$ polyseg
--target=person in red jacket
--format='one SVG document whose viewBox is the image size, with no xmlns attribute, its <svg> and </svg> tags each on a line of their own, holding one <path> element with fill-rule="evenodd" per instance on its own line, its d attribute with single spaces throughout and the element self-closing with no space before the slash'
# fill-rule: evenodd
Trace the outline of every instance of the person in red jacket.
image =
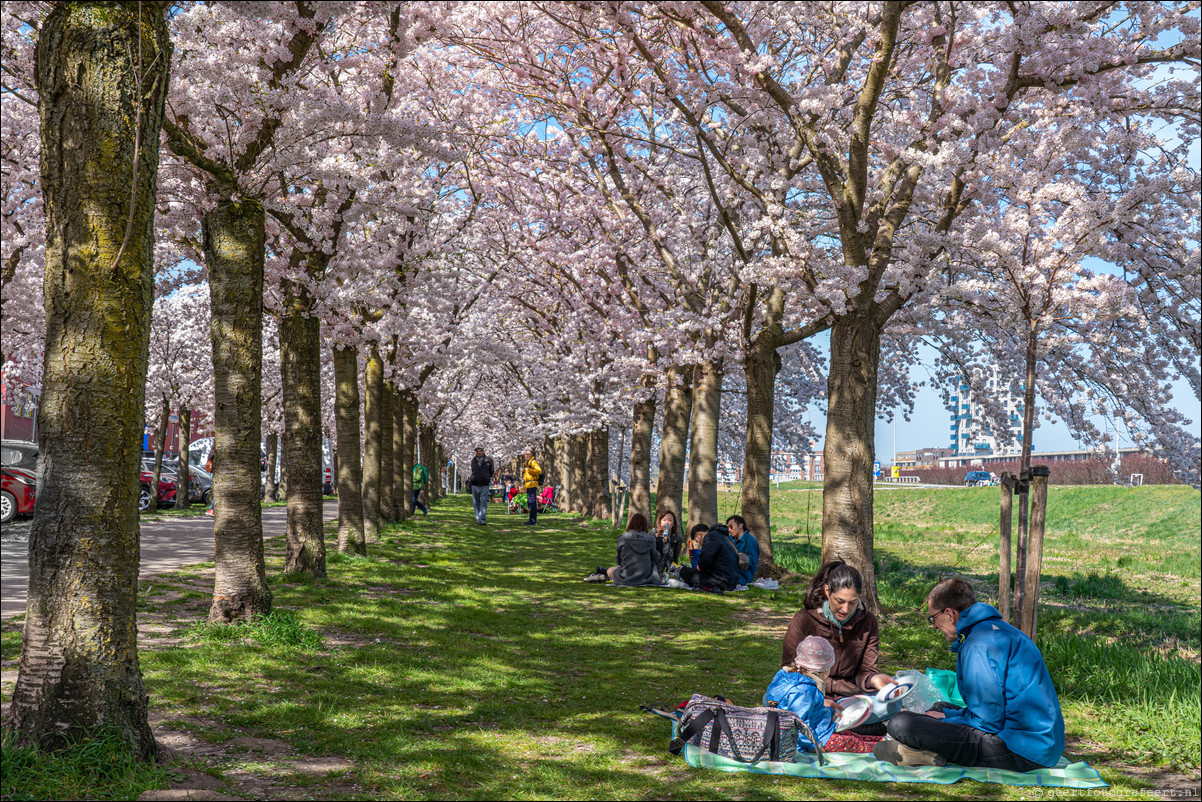
<svg viewBox="0 0 1202 802">
<path fill-rule="evenodd" d="M 822 690 L 827 697 L 833 699 L 864 693 L 873 693 L 894 681 L 892 677 L 878 670 L 879 632 L 877 619 L 861 603 L 862 579 L 857 570 L 840 559 L 824 564 L 812 579 L 806 594 L 803 608 L 794 615 L 784 638 L 781 667 L 785 667 L 793 662 L 798 646 L 805 637 L 813 635 L 827 639 L 835 649 L 836 660 Z"/>
</svg>

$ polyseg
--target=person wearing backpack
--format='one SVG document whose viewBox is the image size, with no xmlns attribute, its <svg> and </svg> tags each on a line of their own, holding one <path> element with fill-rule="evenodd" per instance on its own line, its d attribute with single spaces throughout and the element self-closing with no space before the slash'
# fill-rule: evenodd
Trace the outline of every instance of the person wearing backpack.
<svg viewBox="0 0 1202 802">
<path fill-rule="evenodd" d="M 536 526 L 538 506 L 538 495 L 542 469 L 534 458 L 533 448 L 527 448 L 524 453 L 523 484 L 527 494 L 527 501 L 529 509 L 529 519 L 525 525 Z"/>
<path fill-rule="evenodd" d="M 413 501 L 413 515 L 419 508 L 423 511 L 423 515 L 428 516 L 429 511 L 428 507 L 421 502 L 420 497 L 421 492 L 425 489 L 429 481 L 429 476 L 425 467 L 422 464 L 418 463 L 414 465 L 412 477 Z"/>
<path fill-rule="evenodd" d="M 480 525 L 485 525 L 489 498 L 490 485 L 495 471 L 493 460 L 485 455 L 484 449 L 478 446 L 475 450 L 475 454 L 470 464 L 470 490 L 472 497 L 476 523 Z"/>
<path fill-rule="evenodd" d="M 680 579 L 687 584 L 706 590 L 721 592 L 732 590 L 736 587 L 738 564 L 738 556 L 726 525 L 716 524 L 709 529 L 703 541 L 698 561 L 698 568 L 681 568 Z"/>
</svg>

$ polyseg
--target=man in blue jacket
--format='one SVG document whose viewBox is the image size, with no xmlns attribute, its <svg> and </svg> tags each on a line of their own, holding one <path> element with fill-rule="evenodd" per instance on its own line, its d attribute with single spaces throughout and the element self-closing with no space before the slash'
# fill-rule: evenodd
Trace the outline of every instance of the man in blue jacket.
<svg viewBox="0 0 1202 802">
<path fill-rule="evenodd" d="M 737 585 L 748 586 L 754 581 L 760 556 L 760 550 L 757 539 L 747 530 L 745 519 L 739 515 L 732 515 L 726 521 L 738 558 L 738 570 L 736 579 Z"/>
<path fill-rule="evenodd" d="M 1064 723 L 1056 691 L 1042 656 L 1032 640 L 1002 619 L 995 607 L 977 602 L 974 591 L 963 579 L 954 578 L 938 583 L 928 596 L 928 620 L 946 637 L 957 656 L 957 686 L 967 705 L 963 708 L 942 704 L 924 714 L 901 712 L 888 722 L 888 734 L 893 737 L 878 744 L 873 753 L 877 758 L 898 765 L 943 765 L 947 763 L 1024 772 L 1057 764 L 1064 750 Z"/>
</svg>

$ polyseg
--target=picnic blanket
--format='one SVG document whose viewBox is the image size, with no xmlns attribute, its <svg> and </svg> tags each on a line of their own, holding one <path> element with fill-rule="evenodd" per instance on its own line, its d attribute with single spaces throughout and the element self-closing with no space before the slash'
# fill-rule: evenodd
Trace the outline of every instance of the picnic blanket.
<svg viewBox="0 0 1202 802">
<path fill-rule="evenodd" d="M 690 743 L 681 752 L 689 766 L 733 772 L 747 772 L 813 778 L 840 779 L 876 782 L 912 782 L 951 784 L 963 779 L 1007 785 L 1092 789 L 1109 787 L 1096 770 L 1084 762 L 1070 763 L 1063 757 L 1055 767 L 1023 773 L 996 769 L 962 767 L 958 765 L 901 767 L 877 760 L 870 754 L 841 753 L 827 752 L 825 765 L 820 765 L 816 755 L 799 750 L 794 762 L 764 761 L 752 764 L 743 763 L 708 752 Z M 957 687 L 955 672 L 927 667 L 925 674 L 944 701 L 964 704 Z M 672 737 L 677 736 L 678 722 L 672 722 Z"/>
<path fill-rule="evenodd" d="M 981 782 L 1020 786 L 1060 787 L 1078 789 L 1092 789 L 1109 787 L 1096 770 L 1084 762 L 1070 763 L 1062 757 L 1056 767 L 1023 773 L 996 769 L 971 768 L 952 765 L 942 766 L 899 767 L 876 759 L 870 754 L 826 753 L 826 765 L 819 765 L 816 755 L 799 751 L 795 762 L 762 761 L 754 764 L 743 763 L 708 752 L 693 744 L 686 744 L 682 753 L 689 766 L 732 772 L 746 772 L 812 778 L 841 779 L 876 782 L 910 782 L 951 784 L 965 778 Z M 673 724 L 673 738 L 677 732 Z"/>
</svg>

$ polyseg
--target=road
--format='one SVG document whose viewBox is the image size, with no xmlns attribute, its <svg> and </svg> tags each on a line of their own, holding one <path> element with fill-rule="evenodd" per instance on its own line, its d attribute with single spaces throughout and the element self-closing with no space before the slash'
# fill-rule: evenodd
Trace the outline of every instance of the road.
<svg viewBox="0 0 1202 802">
<path fill-rule="evenodd" d="M 183 566 L 213 560 L 213 520 L 205 515 L 187 518 L 166 517 L 162 518 L 144 517 L 141 526 L 141 556 L 140 577 L 144 578 Z M 0 602 L 0 619 L 25 613 L 28 578 L 28 540 L 32 518 L 19 518 L 5 525 L 0 533 L 0 583 L 3 587 Z M 263 509 L 262 518 L 265 538 L 283 535 L 286 529 L 286 507 Z M 337 501 L 326 501 L 324 507 L 324 519 L 337 520 Z"/>
</svg>

